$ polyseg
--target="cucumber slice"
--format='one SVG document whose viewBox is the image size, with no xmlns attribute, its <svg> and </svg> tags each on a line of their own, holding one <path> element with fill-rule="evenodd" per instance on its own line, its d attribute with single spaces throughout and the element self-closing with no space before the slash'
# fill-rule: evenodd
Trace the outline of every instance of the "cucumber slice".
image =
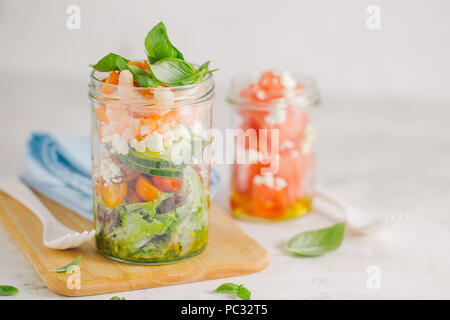
<svg viewBox="0 0 450 320">
<path fill-rule="evenodd" d="M 134 170 L 143 173 L 153 176 L 168 177 L 181 178 L 183 174 L 182 169 L 170 168 L 159 168 L 151 167 L 135 162 L 131 157 L 119 155 L 118 157 L 121 162 L 125 165 Z"/>
<path fill-rule="evenodd" d="M 130 148 L 128 156 L 133 162 L 147 167 L 158 168 L 182 168 L 186 165 L 184 164 L 179 165 L 175 164 L 168 159 L 166 159 L 163 157 L 154 155 L 147 151 L 143 153 L 138 152 Z"/>
</svg>

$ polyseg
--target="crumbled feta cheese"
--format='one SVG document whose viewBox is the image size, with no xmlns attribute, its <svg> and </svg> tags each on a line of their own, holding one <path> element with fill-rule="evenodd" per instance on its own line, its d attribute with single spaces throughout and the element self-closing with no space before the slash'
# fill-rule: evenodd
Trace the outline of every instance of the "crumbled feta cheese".
<svg viewBox="0 0 450 320">
<path fill-rule="evenodd" d="M 263 92 L 265 91 L 260 90 L 256 92 L 256 95 L 259 100 L 264 100 L 266 97 L 265 93 Z"/>
<path fill-rule="evenodd" d="M 147 146 L 144 140 L 138 141 L 137 139 L 133 139 L 132 141 L 131 139 L 130 146 L 133 148 L 137 151 L 142 153 L 146 151 L 147 147 Z"/>
<path fill-rule="evenodd" d="M 277 177 L 276 178 L 271 174 L 268 174 L 264 175 L 258 175 L 254 176 L 253 181 L 254 184 L 259 186 L 264 184 L 268 187 L 279 191 L 286 187 L 287 187 L 287 183 L 283 178 Z"/>
<path fill-rule="evenodd" d="M 153 133 L 149 135 L 144 139 L 145 143 L 150 151 L 155 152 L 160 152 L 164 151 L 164 146 L 163 135 L 162 135 L 157 132 L 153 132 Z"/>
<path fill-rule="evenodd" d="M 103 144 L 107 144 L 111 143 L 113 134 L 114 133 L 112 129 L 109 125 L 103 125 L 101 129 L 101 141 Z"/>
<path fill-rule="evenodd" d="M 269 112 L 269 115 L 265 116 L 264 120 L 268 125 L 273 126 L 277 124 L 281 124 L 285 123 L 287 118 L 287 114 L 286 110 L 279 108 L 275 108 Z"/>
<path fill-rule="evenodd" d="M 117 133 L 114 133 L 112 136 L 111 147 L 111 152 L 113 153 L 125 155 L 128 154 L 128 143 L 125 137 L 124 137 Z"/>
<path fill-rule="evenodd" d="M 263 184 L 269 187 L 269 188 L 273 188 L 274 186 L 274 177 L 272 174 L 268 174 L 266 175 L 257 175 L 253 177 L 253 183 L 258 186 L 263 185 Z"/>
<path fill-rule="evenodd" d="M 115 183 L 119 182 L 122 175 L 122 173 L 120 167 L 116 164 L 108 157 L 103 157 L 100 163 L 100 175 L 105 182 L 105 186 L 111 183 Z"/>
<path fill-rule="evenodd" d="M 282 178 L 279 177 L 275 178 L 275 189 L 277 190 L 281 190 L 285 188 L 286 186 L 287 188 L 287 182 Z"/>
<path fill-rule="evenodd" d="M 283 151 L 289 149 L 293 149 L 295 146 L 293 141 L 291 140 L 287 140 L 283 142 L 280 146 L 280 151 Z"/>
<path fill-rule="evenodd" d="M 190 141 L 183 139 L 173 144 L 175 145 L 170 149 L 170 158 L 172 162 L 178 165 L 189 160 L 191 153 L 192 146 L 191 145 Z"/>
<path fill-rule="evenodd" d="M 297 86 L 297 82 L 295 78 L 290 74 L 287 72 L 282 72 L 280 79 L 281 83 L 285 89 L 293 89 Z"/>
<path fill-rule="evenodd" d="M 190 139 L 191 137 L 191 135 L 189 131 L 184 125 L 180 124 L 176 126 L 172 132 L 174 140 L 175 140 L 184 139 L 182 138 Z"/>
</svg>

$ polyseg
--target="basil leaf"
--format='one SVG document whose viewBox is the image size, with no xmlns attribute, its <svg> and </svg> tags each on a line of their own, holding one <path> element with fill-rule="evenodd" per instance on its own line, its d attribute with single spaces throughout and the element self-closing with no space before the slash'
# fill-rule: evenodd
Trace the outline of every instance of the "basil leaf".
<svg viewBox="0 0 450 320">
<path fill-rule="evenodd" d="M 310 257 L 319 256 L 337 249 L 341 244 L 343 240 L 345 232 L 345 223 L 340 223 L 330 227 L 312 231 L 303 232 L 291 238 L 285 250 L 295 255 L 299 256 Z"/>
<path fill-rule="evenodd" d="M 203 73 L 199 73 L 195 67 L 191 64 L 183 60 L 175 58 L 167 58 L 158 61 L 155 63 L 150 65 L 150 70 L 155 79 L 164 84 L 168 86 L 175 86 L 192 84 L 196 82 L 203 77 Z"/>
<path fill-rule="evenodd" d="M 198 69 L 198 72 L 207 71 L 210 63 L 210 61 L 207 61 L 201 65 Z"/>
<path fill-rule="evenodd" d="M 225 292 L 237 292 L 237 291 L 239 287 L 238 285 L 231 283 L 225 283 L 223 284 L 214 290 L 214 293 Z"/>
<path fill-rule="evenodd" d="M 233 283 L 225 283 L 220 286 L 214 290 L 214 293 L 229 293 L 235 295 L 242 300 L 250 300 L 251 294 L 251 292 L 246 288 L 242 285 L 237 285 Z"/>
<path fill-rule="evenodd" d="M 246 288 L 242 285 L 240 285 L 237 291 L 237 296 L 242 300 L 250 300 L 251 294 L 251 292 Z"/>
<path fill-rule="evenodd" d="M 150 63 L 153 63 L 159 60 L 170 57 L 179 59 L 184 60 L 182 53 L 174 46 L 173 46 L 168 37 L 166 28 L 163 22 L 159 22 L 147 35 L 145 41 L 145 47 L 146 47 Z"/>
<path fill-rule="evenodd" d="M 74 267 L 79 265 L 81 261 L 81 255 L 74 260 L 68 264 L 57 269 L 53 270 L 53 272 L 60 273 L 67 273 L 71 271 Z"/>
<path fill-rule="evenodd" d="M 94 65 L 92 67 L 96 70 L 102 72 L 106 72 L 118 70 L 123 70 L 128 69 L 128 65 L 127 64 L 129 60 L 126 59 L 118 55 L 113 53 L 110 53 L 104 57 Z"/>
<path fill-rule="evenodd" d="M 115 297 L 113 297 L 108 300 L 127 300 L 123 297 L 113 296 Z"/>
<path fill-rule="evenodd" d="M 154 80 L 152 77 L 152 75 L 144 70 L 137 66 L 132 65 L 128 65 L 129 70 L 132 72 L 134 80 L 138 83 L 140 87 L 149 88 L 154 88 L 158 86 L 159 85 L 158 81 Z"/>
<path fill-rule="evenodd" d="M 20 291 L 15 287 L 7 285 L 0 285 L 0 296 L 11 296 L 15 295 Z"/>
</svg>

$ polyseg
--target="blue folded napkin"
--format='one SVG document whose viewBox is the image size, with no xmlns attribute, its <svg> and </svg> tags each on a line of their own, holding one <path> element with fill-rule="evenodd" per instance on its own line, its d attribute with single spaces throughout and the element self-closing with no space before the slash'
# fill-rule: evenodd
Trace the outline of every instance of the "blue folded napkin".
<svg viewBox="0 0 450 320">
<path fill-rule="evenodd" d="M 78 213 L 84 217 L 93 220 L 92 182 L 91 177 L 91 163 L 90 142 L 88 137 L 71 136 L 44 132 L 32 133 L 28 141 L 26 149 L 25 157 L 27 169 L 25 173 L 21 175 L 21 179 L 34 189 L 55 201 Z M 220 181 L 220 177 L 214 168 L 211 173 L 211 195 L 212 197 L 217 193 Z"/>
</svg>

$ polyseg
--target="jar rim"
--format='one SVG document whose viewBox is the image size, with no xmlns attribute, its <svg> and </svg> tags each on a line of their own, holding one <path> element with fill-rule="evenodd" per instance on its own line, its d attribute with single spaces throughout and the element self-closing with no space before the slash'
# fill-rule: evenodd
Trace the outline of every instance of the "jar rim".
<svg viewBox="0 0 450 320">
<path fill-rule="evenodd" d="M 289 95 L 278 98 L 258 101 L 256 102 L 241 96 L 241 91 L 249 85 L 258 81 L 258 74 L 252 73 L 242 73 L 235 76 L 231 79 L 231 83 L 227 97 L 227 101 L 234 107 L 240 107 L 260 110 L 263 108 L 267 109 L 279 107 L 281 105 L 287 105 L 294 108 L 303 108 L 315 106 L 320 103 L 320 96 L 316 80 L 306 74 L 294 72 L 290 74 L 302 85 L 302 88 L 288 90 Z"/>
<path fill-rule="evenodd" d="M 116 93 L 122 86 L 114 84 L 109 84 L 102 81 L 111 73 L 109 72 L 100 72 L 93 69 L 90 74 L 89 93 L 89 97 L 94 100 L 111 103 L 123 104 L 129 106 L 138 107 L 161 106 L 161 101 L 151 98 L 155 92 L 170 91 L 174 93 L 174 98 L 171 102 L 170 107 L 181 107 L 204 102 L 210 100 L 214 97 L 214 90 L 215 86 L 212 74 L 208 74 L 199 82 L 192 84 L 180 86 L 159 86 L 155 88 L 133 87 L 127 88 L 136 94 L 135 99 L 129 98 L 125 99 Z M 162 105 L 166 106 L 168 104 L 164 100 Z M 101 90 L 104 88 L 109 88 L 109 90 Z M 101 78 L 102 73 L 105 77 Z"/>
</svg>

